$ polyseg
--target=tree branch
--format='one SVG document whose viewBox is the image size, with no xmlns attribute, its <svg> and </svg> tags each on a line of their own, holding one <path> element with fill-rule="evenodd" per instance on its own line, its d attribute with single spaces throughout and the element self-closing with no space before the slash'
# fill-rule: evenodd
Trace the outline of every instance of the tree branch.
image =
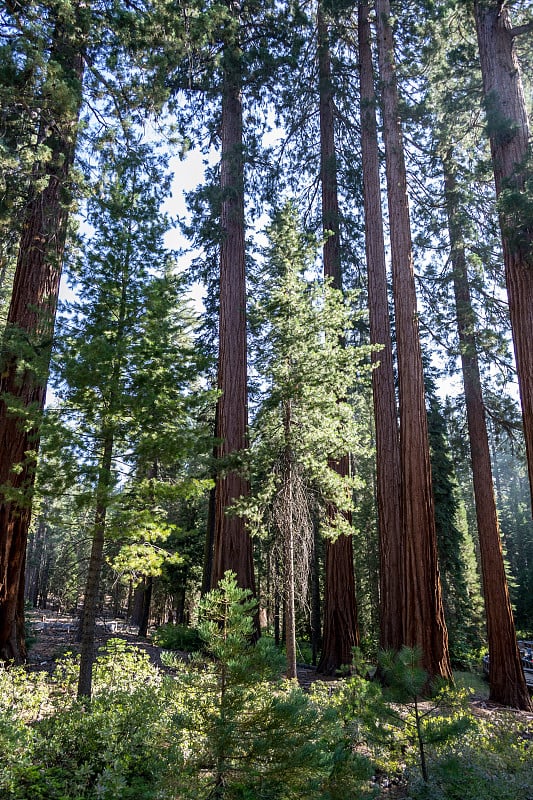
<svg viewBox="0 0 533 800">
<path fill-rule="evenodd" d="M 510 30 L 510 34 L 512 38 L 516 37 L 529 32 L 533 30 L 533 20 L 531 20 L 524 24 L 515 27 Z"/>
</svg>

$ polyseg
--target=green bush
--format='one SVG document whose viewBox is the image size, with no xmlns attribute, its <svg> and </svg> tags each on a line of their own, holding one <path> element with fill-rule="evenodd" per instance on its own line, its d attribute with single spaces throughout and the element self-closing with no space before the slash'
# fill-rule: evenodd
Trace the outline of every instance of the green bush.
<svg viewBox="0 0 533 800">
<path fill-rule="evenodd" d="M 165 624 L 156 630 L 153 635 L 153 642 L 157 645 L 168 650 L 180 650 L 188 652 L 195 652 L 201 648 L 202 642 L 197 629 L 183 625 Z"/>
<path fill-rule="evenodd" d="M 77 659 L 64 657 L 51 680 L 44 674 L 34 675 L 18 670 L 0 671 L 0 705 L 4 706 L 0 731 L 0 747 L 7 756 L 0 767 L 0 797 L 4 800 L 143 800 L 155 797 L 162 772 L 166 767 L 166 754 L 169 735 L 170 685 L 150 663 L 146 654 L 128 646 L 121 640 L 111 640 L 95 664 L 94 697 L 88 709 L 76 702 Z M 5 710 L 11 701 L 9 713 Z"/>
</svg>

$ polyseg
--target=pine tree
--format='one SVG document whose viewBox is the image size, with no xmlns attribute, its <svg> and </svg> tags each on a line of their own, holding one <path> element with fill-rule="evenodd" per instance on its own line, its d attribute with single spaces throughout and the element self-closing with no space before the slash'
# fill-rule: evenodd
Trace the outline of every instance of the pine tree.
<svg viewBox="0 0 533 800">
<path fill-rule="evenodd" d="M 334 466 L 343 452 L 358 452 L 356 429 L 358 415 L 361 411 L 357 393 L 363 373 L 369 369 L 361 363 L 368 350 L 343 344 L 349 333 L 349 317 L 340 292 L 329 287 L 309 284 L 303 274 L 311 265 L 312 252 L 297 228 L 294 209 L 287 205 L 274 219 L 269 232 L 272 245 L 267 253 L 270 284 L 254 312 L 262 343 L 254 366 L 268 386 L 253 426 L 254 436 L 251 452 L 252 463 L 259 479 L 249 503 L 240 506 L 252 526 L 268 527 L 268 518 L 279 529 L 285 554 L 284 580 L 289 592 L 286 603 L 287 654 L 292 660 L 288 667 L 290 676 L 295 676 L 295 665 L 291 575 L 296 562 L 301 570 L 312 548 L 313 526 L 310 508 L 312 495 L 320 499 L 322 529 L 331 537 L 351 535 L 346 513 L 352 509 L 353 477 L 339 474 Z M 309 579 L 304 569 L 303 584 Z M 351 661 L 350 652 L 344 656 Z"/>
<path fill-rule="evenodd" d="M 465 524 L 461 520 L 457 480 L 443 411 L 431 379 L 426 379 L 428 403 L 428 424 L 431 453 L 432 481 L 435 504 L 436 530 L 440 569 L 443 591 L 443 602 L 450 642 L 450 657 L 458 667 L 468 665 L 470 654 L 478 652 L 481 646 L 480 629 L 480 612 L 482 605 L 479 583 L 472 585 L 468 571 L 467 552 L 470 556 L 470 561 L 475 561 L 474 546 Z"/>
<path fill-rule="evenodd" d="M 125 141 L 102 147 L 99 191 L 89 200 L 89 222 L 95 230 L 72 274 L 79 299 L 71 304 L 62 320 L 65 333 L 59 350 L 61 358 L 56 362 L 62 382 L 63 409 L 84 443 L 85 453 L 79 453 L 93 477 L 93 530 L 81 628 L 82 653 L 78 695 L 90 696 L 96 610 L 110 505 L 117 500 L 117 461 L 137 467 L 145 473 L 161 453 L 177 453 L 173 435 L 180 444 L 192 437 L 187 422 L 187 403 L 182 400 L 183 385 L 196 378 L 197 358 L 191 354 L 191 343 L 183 340 L 187 325 L 175 318 L 182 306 L 180 284 L 174 281 L 170 256 L 162 244 L 168 221 L 158 210 L 169 188 L 169 179 L 162 171 L 161 159 L 146 145 L 135 143 L 132 130 Z M 185 424 L 179 434 L 173 431 L 181 415 Z"/>
</svg>

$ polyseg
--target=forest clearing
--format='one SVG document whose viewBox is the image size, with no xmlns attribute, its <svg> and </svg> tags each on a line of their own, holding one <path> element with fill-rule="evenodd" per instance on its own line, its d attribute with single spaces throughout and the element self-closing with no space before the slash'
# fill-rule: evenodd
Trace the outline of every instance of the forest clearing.
<svg viewBox="0 0 533 800">
<path fill-rule="evenodd" d="M 0 4 L 0 790 L 0 800 L 361 800 L 372 797 L 423 800 L 533 800 L 531 698 L 533 623 L 533 20 L 529 0 L 67 0 L 4 0 Z"/>
</svg>

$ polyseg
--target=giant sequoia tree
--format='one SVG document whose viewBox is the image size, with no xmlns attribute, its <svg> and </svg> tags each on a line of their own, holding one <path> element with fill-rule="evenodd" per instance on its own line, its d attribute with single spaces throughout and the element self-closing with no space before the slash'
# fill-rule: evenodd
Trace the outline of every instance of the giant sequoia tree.
<svg viewBox="0 0 533 800">
<path fill-rule="evenodd" d="M 533 337 L 533 250 L 531 214 L 531 200 L 526 193 L 531 191 L 530 131 L 519 67 L 514 45 L 515 36 L 531 29 L 531 25 L 513 29 L 507 4 L 501 0 L 477 0 L 474 4 L 476 26 L 488 129 L 497 195 L 500 199 L 500 213 L 506 281 L 519 387 L 520 391 L 531 492 L 533 498 L 533 351 L 531 344 Z"/>
<path fill-rule="evenodd" d="M 462 218 L 460 199 L 452 147 L 443 156 L 445 199 L 449 228 L 455 308 L 459 340 L 471 459 L 485 604 L 490 661 L 490 683 L 492 700 L 517 708 L 530 709 L 530 702 L 520 661 L 503 557 L 495 498 L 487 428 L 483 398 L 476 337 L 476 320 L 471 298 L 467 269 L 466 250 L 462 229 Z"/>
<path fill-rule="evenodd" d="M 438 564 L 423 374 L 419 336 L 407 188 L 396 78 L 393 39 L 390 21 L 390 3 L 386 0 L 376 0 L 377 45 L 382 92 L 383 132 L 385 151 L 398 363 L 401 473 L 402 477 L 402 506 L 405 543 L 403 567 L 404 592 L 403 597 L 403 640 L 409 646 L 420 646 L 424 665 L 430 676 L 451 677 L 446 626 L 444 620 Z"/>
<path fill-rule="evenodd" d="M 327 539 L 326 544 L 324 593 L 324 617 L 322 650 L 318 668 L 319 672 L 334 674 L 342 665 L 351 663 L 353 648 L 359 645 L 359 641 L 353 557 L 353 539 L 351 535 L 340 535 L 335 540 Z M 317 13 L 319 85 L 320 148 L 321 156 L 322 222 L 325 239 L 323 250 L 323 269 L 325 277 L 331 279 L 333 288 L 342 291 L 342 272 L 340 250 L 340 233 L 335 132 L 334 97 L 331 70 L 331 59 L 329 43 L 329 33 L 324 10 L 319 2 Z M 340 476 L 350 476 L 350 454 L 342 454 L 334 465 Z"/>
<path fill-rule="evenodd" d="M 373 351 L 372 357 L 376 367 L 372 373 L 372 378 L 376 443 L 376 485 L 380 559 L 380 648 L 399 650 L 403 642 L 402 621 L 402 584 L 401 580 L 403 539 L 401 519 L 401 483 L 399 437 L 394 379 L 391 329 L 389 310 L 380 181 L 379 146 L 377 135 L 376 106 L 368 3 L 358 3 L 358 30 L 361 104 L 361 135 L 366 251 L 368 282 L 368 300 L 371 342 L 381 348 Z"/>
<path fill-rule="evenodd" d="M 221 227 L 219 303 L 219 348 L 218 387 L 220 394 L 216 417 L 217 427 L 215 434 L 220 440 L 217 456 L 221 460 L 245 448 L 247 439 L 247 366 L 244 189 L 241 31 L 239 10 L 229 3 L 224 33 L 222 68 L 221 174 Z M 218 474 L 215 493 L 215 525 L 212 585 L 216 586 L 227 570 L 235 571 L 239 587 L 255 590 L 251 539 L 245 528 L 243 518 L 225 513 L 234 500 L 248 493 L 247 482 L 234 467 Z"/>
<path fill-rule="evenodd" d="M 36 456 L 39 445 L 39 416 L 43 409 L 70 200 L 71 172 L 82 96 L 85 38 L 90 22 L 90 9 L 84 2 L 75 2 L 67 7 L 53 5 L 49 10 L 53 24 L 45 90 L 57 98 L 51 120 L 42 119 L 40 133 L 49 157 L 35 164 L 23 222 L 11 300 L 3 342 L 0 411 L 0 571 L 0 658 L 22 661 L 25 657 L 23 606 L 25 553 L 30 516 Z"/>
</svg>

